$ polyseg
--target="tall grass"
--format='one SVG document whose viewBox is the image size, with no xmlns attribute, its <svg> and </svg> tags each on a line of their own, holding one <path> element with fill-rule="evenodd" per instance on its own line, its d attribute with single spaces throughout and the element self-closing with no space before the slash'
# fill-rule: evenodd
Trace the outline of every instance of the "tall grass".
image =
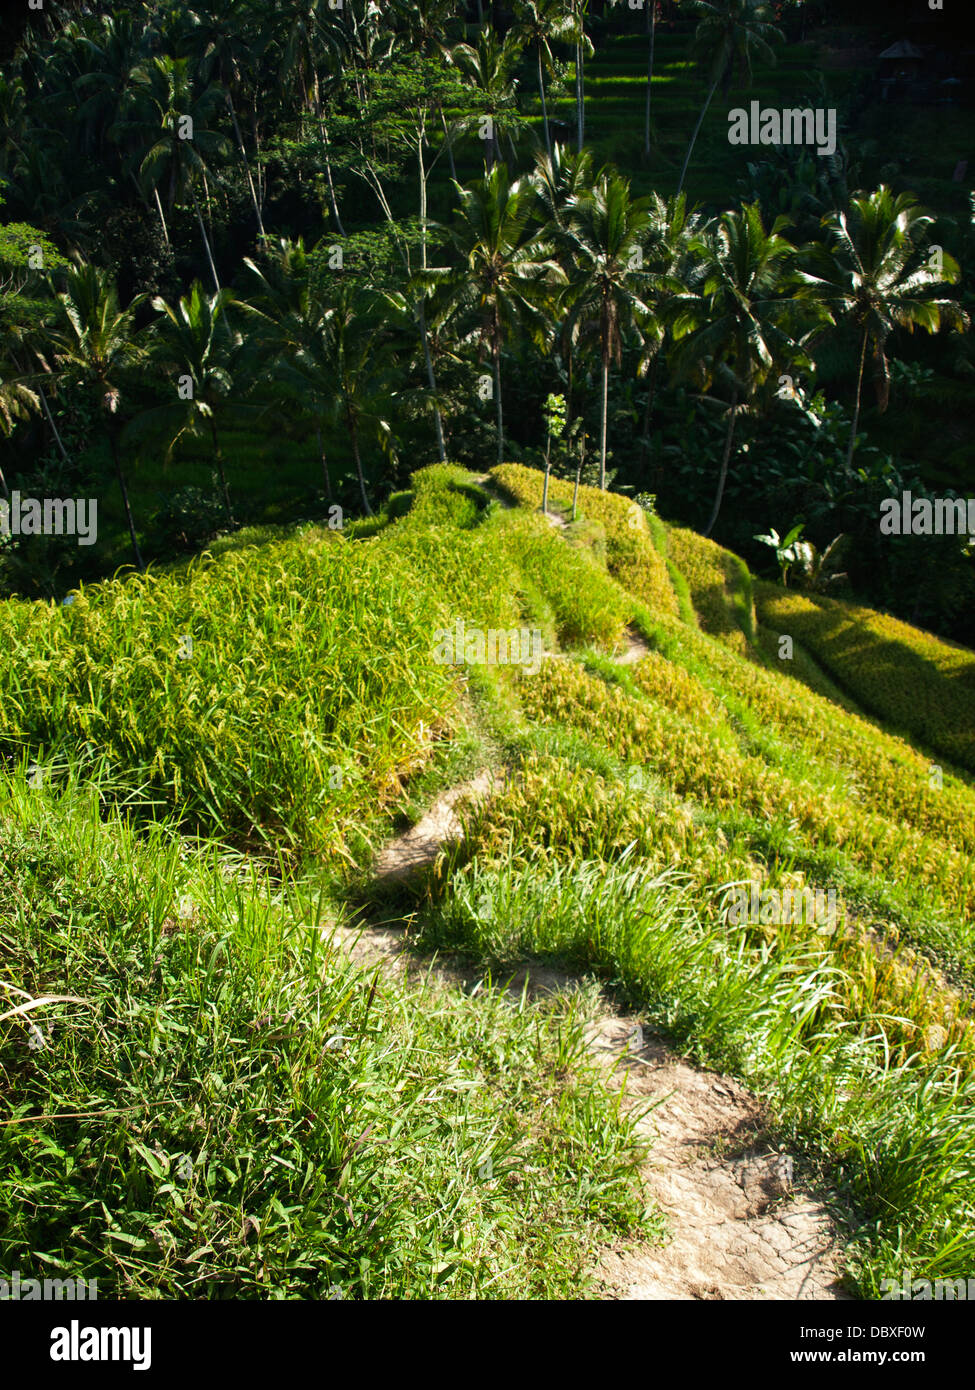
<svg viewBox="0 0 975 1390">
<path fill-rule="evenodd" d="M 0 1267 L 98 1279 L 100 1297 L 192 1298 L 570 1298 L 584 1290 L 596 1243 L 659 1230 L 635 1178 L 641 1150 L 634 1126 L 592 1071 L 582 1038 L 590 1001 L 585 993 L 532 1003 L 487 981 L 471 995 L 438 987 L 433 976 L 411 989 L 365 972 L 332 946 L 330 912 L 308 885 L 271 882 L 252 863 L 208 845 L 191 848 L 164 822 L 138 833 L 115 814 L 102 817 L 112 789 L 70 776 L 59 793 L 16 776 L 0 779 L 0 913 L 4 994 L 73 996 L 0 1023 Z"/>
<path fill-rule="evenodd" d="M 686 529 L 674 526 L 667 528 L 667 554 L 688 583 L 694 608 L 703 628 L 740 654 L 747 655 L 756 638 L 756 621 L 751 578 L 747 565 L 737 556 L 704 537 Z"/>
<path fill-rule="evenodd" d="M 45 756 L 59 751 L 103 754 L 127 783 L 145 783 L 193 829 L 339 848 L 342 829 L 370 799 L 382 798 L 398 768 L 421 755 L 421 728 L 448 717 L 452 702 L 451 677 L 432 660 L 431 630 L 439 609 L 432 595 L 418 602 L 404 562 L 319 530 L 306 530 L 293 538 L 192 563 L 185 571 L 126 579 L 80 591 L 72 607 L 14 602 L 4 605 L 0 624 L 9 657 L 0 671 L 0 745 Z"/>
<path fill-rule="evenodd" d="M 975 1077 L 963 1073 L 951 1048 L 934 1057 L 917 1053 L 898 1065 L 891 1059 L 883 1026 L 850 1028 L 842 1013 L 843 972 L 810 942 L 781 938 L 757 948 L 747 935 L 703 914 L 679 879 L 635 863 L 625 854 L 616 862 L 577 860 L 565 865 L 469 864 L 454 878 L 447 899 L 425 910 L 424 939 L 428 944 L 465 950 L 505 964 L 530 954 L 597 971 L 640 1007 L 647 1022 L 666 1031 L 701 1061 L 730 1069 L 748 1081 L 767 1101 L 773 1126 L 785 1137 L 833 1163 L 833 1174 L 852 1196 L 859 1220 L 847 1252 L 863 1296 L 878 1297 L 883 1277 L 898 1277 L 906 1266 L 922 1277 L 966 1277 L 975 1254 L 975 1130 L 971 1122 Z"/>
<path fill-rule="evenodd" d="M 578 511 L 582 517 L 602 524 L 605 530 L 609 571 L 629 593 L 656 612 L 679 616 L 679 604 L 671 584 L 665 560 L 656 547 L 646 516 L 638 505 L 617 494 L 608 493 L 597 488 L 584 486 L 579 488 Z M 539 507 L 542 499 L 543 477 L 541 471 L 516 464 L 504 464 L 493 468 L 490 476 L 525 507 Z M 550 479 L 549 491 L 552 504 L 570 516 L 574 489 L 572 484 L 558 479 Z"/>
<path fill-rule="evenodd" d="M 8 1111 L 0 1119 L 0 1254 L 23 1265 L 29 1255 L 146 1296 L 320 1296 L 334 1285 L 367 1296 L 571 1296 L 596 1241 L 640 1228 L 633 1129 L 585 1074 L 581 1035 L 586 996 L 531 1006 L 486 985 L 471 998 L 370 980 L 333 951 L 328 932 L 344 892 L 361 889 L 386 810 L 435 793 L 438 778 L 506 760 L 511 775 L 419 888 L 424 940 L 509 965 L 527 953 L 557 958 L 612 982 L 696 1057 L 735 1070 L 768 1099 L 776 1125 L 843 1184 L 859 1214 L 860 1291 L 874 1295 L 886 1273 L 963 1276 L 972 1253 L 975 793 L 968 775 L 948 768 L 936 789 L 924 753 L 863 717 L 820 676 L 816 695 L 757 644 L 743 575 L 712 546 L 662 527 L 624 498 L 582 489 L 583 523 L 564 532 L 524 510 L 501 510 L 462 468 L 422 469 L 382 514 L 353 533 L 252 531 L 188 566 L 82 590 L 71 608 L 13 602 L 0 606 L 0 747 L 9 769 L 0 773 L 0 1059 Z M 433 659 L 438 631 L 460 618 L 470 627 L 537 626 L 562 657 L 536 673 L 444 666 Z M 727 925 L 726 888 L 753 879 L 770 886 L 839 888 L 846 926 L 835 934 L 790 924 Z M 494 477 L 532 512 L 541 499 L 540 474 L 507 464 Z M 643 662 L 622 667 L 610 659 L 632 622 L 654 647 Z M 297 849 L 332 853 L 313 885 L 292 878 Z M 965 675 L 927 655 L 928 693 Z M 956 987 L 933 971 L 908 942 L 952 972 Z M 263 853 L 233 856 L 210 836 Z M 571 486 L 553 485 L 554 506 L 571 503 Z"/>
</svg>

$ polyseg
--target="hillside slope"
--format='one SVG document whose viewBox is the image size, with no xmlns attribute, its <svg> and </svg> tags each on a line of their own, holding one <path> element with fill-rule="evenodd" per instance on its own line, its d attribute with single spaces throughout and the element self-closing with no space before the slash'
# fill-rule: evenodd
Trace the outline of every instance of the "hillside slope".
<svg viewBox="0 0 975 1390">
<path fill-rule="evenodd" d="M 421 949 L 457 952 L 498 971 L 532 958 L 599 977 L 692 1058 L 736 1074 L 764 1100 L 770 1130 L 843 1193 L 857 1217 L 848 1248 L 849 1278 L 868 1297 L 908 1262 L 917 1275 L 964 1277 L 975 1252 L 972 989 L 975 978 L 975 790 L 962 769 L 931 775 L 929 751 L 862 714 L 811 659 L 788 668 L 762 624 L 788 602 L 762 590 L 755 621 L 749 573 L 735 557 L 617 497 L 583 487 L 572 524 L 572 487 L 554 482 L 550 498 L 571 524 L 557 528 L 539 513 L 541 475 L 504 464 L 484 487 L 449 465 L 417 472 L 412 492 L 356 534 L 255 535 L 181 570 L 83 589 L 69 608 L 10 601 L 0 611 L 7 660 L 0 672 L 0 829 L 6 870 L 4 986 L 13 997 L 71 993 L 77 1001 L 44 1006 L 71 1050 L 36 1047 L 25 1067 L 23 1018 L 0 1022 L 5 1104 L 17 1124 L 0 1130 L 8 1233 L 103 1265 L 117 1230 L 134 1241 L 130 1276 L 139 1285 L 182 1290 L 183 1273 L 151 1236 L 160 1212 L 185 1257 L 167 1166 L 191 1145 L 195 1112 L 229 1125 L 260 1074 L 266 1094 L 251 1142 L 263 1153 L 267 1115 L 295 1126 L 294 1179 L 211 1176 L 211 1220 L 281 1224 L 271 1277 L 286 1280 L 288 1212 L 307 1198 L 318 1224 L 296 1292 L 319 1288 L 330 1260 L 346 1280 L 362 1256 L 352 1187 L 366 1208 L 381 1188 L 390 1213 L 377 1276 L 355 1275 L 360 1292 L 400 1294 L 410 1190 L 383 1167 L 397 1106 L 367 1048 L 355 1050 L 357 1071 L 334 1071 L 318 1109 L 343 1117 L 332 1139 L 300 1120 L 330 1037 L 368 1037 L 409 1006 L 338 970 L 308 922 L 399 922 Z M 439 1297 L 478 1292 L 496 1254 L 512 1294 L 567 1296 L 597 1230 L 638 1226 L 627 1132 L 608 1126 L 590 1161 L 607 1175 L 603 1198 L 575 1207 L 552 1281 L 489 1238 L 473 1264 L 461 1228 L 436 1229 L 451 1249 Z M 375 883 L 373 857 L 393 828 L 418 820 L 437 793 L 489 766 L 495 791 L 466 813 L 465 835 L 412 877 Z M 158 1075 L 172 1075 L 179 1121 L 164 1142 L 147 1119 L 119 1132 L 84 1117 L 47 1130 L 46 1106 L 74 1111 L 94 1091 L 101 1110 L 146 1105 Z M 106 1085 L 90 1009 L 110 1035 L 128 1015 L 145 1018 L 119 1091 Z M 210 1287 L 254 1290 L 246 1236 L 241 1251 L 210 1263 Z M 518 1035 L 499 1004 L 493 1062 L 477 1074 L 489 1087 Z M 26 1147 L 50 1132 L 61 1134 L 33 1188 L 21 1165 Z M 831 914 L 792 921 L 782 907 L 806 890 L 831 896 Z M 87 1182 L 125 1220 L 80 1219 Z M 345 1104 L 366 1079 L 378 1089 L 367 1126 Z M 863 692 L 807 631 L 806 643 L 857 701 Z M 920 633 L 931 685 L 959 679 Z M 443 1071 L 413 1074 L 418 1118 Z M 354 1209 L 347 1228 L 331 1186 L 345 1172 Z M 43 1182 L 61 1184 L 63 1212 L 44 1215 Z M 281 1045 L 258 1046 L 255 1020 L 267 1016 Z M 433 1014 L 446 1034 L 468 1026 L 449 1011 Z M 294 1033 L 289 1021 L 315 1015 L 323 1030 Z M 416 1235 L 433 1282 L 440 1256 Z M 77 1180 L 66 1182 L 67 1152 L 80 1154 Z M 214 1059 L 230 1047 L 233 1079 Z"/>
</svg>

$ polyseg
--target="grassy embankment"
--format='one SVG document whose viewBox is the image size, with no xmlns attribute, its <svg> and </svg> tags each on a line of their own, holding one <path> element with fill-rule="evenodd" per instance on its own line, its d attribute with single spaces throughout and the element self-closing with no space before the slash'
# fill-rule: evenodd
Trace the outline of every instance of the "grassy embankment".
<svg viewBox="0 0 975 1390">
<path fill-rule="evenodd" d="M 935 787 L 927 752 L 830 696 L 830 676 L 850 691 L 841 659 L 785 663 L 754 617 L 749 574 L 732 556 L 615 498 L 582 489 L 582 523 L 562 534 L 537 515 L 541 476 L 509 464 L 493 477 L 524 506 L 504 512 L 459 469 L 425 469 L 377 522 L 345 537 L 309 527 L 290 536 L 249 534 L 181 570 L 86 589 L 72 608 L 8 601 L 0 614 L 7 661 L 0 675 L 0 742 L 11 763 L 2 781 L 5 982 L 12 1002 L 44 992 L 77 996 L 0 1025 L 6 1111 L 0 1137 L 5 1194 L 0 1239 L 9 1258 L 33 1247 L 60 1265 L 139 1290 L 289 1296 L 339 1285 L 351 1293 L 423 1296 L 570 1294 L 596 1239 L 641 1228 L 632 1131 L 582 1066 L 577 1007 L 438 995 L 418 1010 L 393 983 L 371 981 L 342 962 L 318 927 L 358 910 L 402 921 L 423 945 L 462 951 L 497 970 L 532 955 L 599 975 L 697 1058 L 733 1070 L 767 1099 L 771 1126 L 811 1170 L 839 1185 L 857 1214 L 849 1251 L 859 1291 L 872 1297 L 886 1274 L 961 1276 L 971 1266 L 975 1196 L 971 1008 L 975 961 L 975 798 L 969 776 L 947 763 Z M 415 817 L 434 791 L 487 761 L 509 774 L 500 794 L 470 817 L 468 839 L 407 889 L 370 891 L 368 861 L 395 816 Z M 512 667 L 444 667 L 432 659 L 437 632 L 461 616 L 469 627 L 537 626 L 554 658 L 533 676 Z M 766 887 L 836 888 L 843 912 L 837 931 L 777 923 L 730 925 L 727 885 L 754 880 Z M 643 634 L 651 654 L 629 667 L 616 663 L 629 624 Z M 477 1180 L 488 1152 L 507 1177 Z M 555 482 L 552 504 L 567 510 L 572 487 Z M 32 1018 L 45 1045 L 29 1048 Z"/>
</svg>

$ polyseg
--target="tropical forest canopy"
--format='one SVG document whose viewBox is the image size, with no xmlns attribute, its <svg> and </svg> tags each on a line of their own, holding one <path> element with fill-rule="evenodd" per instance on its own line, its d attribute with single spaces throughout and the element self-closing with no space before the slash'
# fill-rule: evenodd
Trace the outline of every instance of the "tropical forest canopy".
<svg viewBox="0 0 975 1390">
<path fill-rule="evenodd" d="M 968 536 L 881 536 L 877 524 L 883 499 L 970 493 L 971 290 L 963 273 L 975 250 L 970 189 L 957 170 L 973 125 L 967 85 L 953 74 L 952 16 L 917 16 L 917 6 L 719 0 L 607 5 L 585 0 L 515 0 L 514 5 L 303 0 L 159 3 L 25 6 L 6 38 L 0 84 L 0 493 L 99 497 L 100 541 L 88 549 L 57 537 L 0 551 L 0 580 L 8 592 L 55 595 L 125 564 L 167 560 L 243 523 L 340 514 L 367 517 L 422 464 L 449 459 L 479 469 L 513 459 L 647 500 L 665 517 L 709 534 L 772 575 L 790 534 L 832 560 L 833 590 L 964 642 L 975 639 L 973 560 Z M 829 156 L 802 145 L 730 146 L 728 113 L 750 105 L 836 109 L 838 142 Z M 886 100 L 880 52 L 907 33 L 926 44 L 940 96 Z M 826 584 L 828 566 L 812 563 L 805 578 Z"/>
</svg>

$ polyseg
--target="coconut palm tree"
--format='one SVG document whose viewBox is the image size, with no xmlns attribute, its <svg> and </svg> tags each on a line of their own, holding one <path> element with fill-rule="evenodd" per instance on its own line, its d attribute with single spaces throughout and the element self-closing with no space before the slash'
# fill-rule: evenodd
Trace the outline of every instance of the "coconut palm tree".
<svg viewBox="0 0 975 1390">
<path fill-rule="evenodd" d="M 245 257 L 244 262 L 248 275 L 250 292 L 240 305 L 243 311 L 259 320 L 265 338 L 279 351 L 294 352 L 315 338 L 326 310 L 321 297 L 314 287 L 311 269 L 303 238 L 292 240 L 282 237 L 268 248 L 264 265 L 260 266 L 251 258 Z"/>
<path fill-rule="evenodd" d="M 80 36 L 74 50 L 83 69 L 75 78 L 72 85 L 79 102 L 76 113 L 80 140 L 87 156 L 105 159 L 112 130 L 121 116 L 128 96 L 132 71 L 145 56 L 144 28 L 128 14 L 101 15 L 91 32 Z"/>
<path fill-rule="evenodd" d="M 520 52 L 518 45 L 510 34 L 501 41 L 489 24 L 480 30 L 475 47 L 465 43 L 458 44 L 451 50 L 451 58 L 456 67 L 467 77 L 478 94 L 478 115 L 464 120 L 463 125 L 478 129 L 485 118 L 491 120 L 491 137 L 485 141 L 485 171 L 489 170 L 500 157 L 500 139 L 506 135 L 511 143 L 513 133 L 524 123 L 518 113 L 513 72 Z"/>
<path fill-rule="evenodd" d="M 263 40 L 269 57 L 281 82 L 290 88 L 294 99 L 290 105 L 302 116 L 315 110 L 320 98 L 320 70 L 327 50 L 335 50 L 343 15 L 342 11 L 330 14 L 327 0 L 280 0 L 260 15 L 266 26 Z"/>
<path fill-rule="evenodd" d="M 224 136 L 210 127 L 223 98 L 213 83 L 198 94 L 194 91 L 188 58 L 177 59 L 167 56 L 154 58 L 132 74 L 133 93 L 126 119 L 120 123 L 119 134 L 133 133 L 141 140 L 141 152 L 138 161 L 138 175 L 144 186 L 152 191 L 167 244 L 171 241 L 159 189 L 166 186 L 166 205 L 170 215 L 177 201 L 190 194 L 215 287 L 219 294 L 220 283 L 196 191 L 197 179 L 206 180 L 209 159 L 227 156 L 231 148 Z"/>
<path fill-rule="evenodd" d="M 514 8 L 515 22 L 511 37 L 521 46 L 535 48 L 546 152 L 552 153 L 545 90 L 544 73 L 554 71 L 555 62 L 551 47 L 553 43 L 575 44 L 580 42 L 581 19 L 570 9 L 566 10 L 564 0 L 515 0 Z"/>
<path fill-rule="evenodd" d="M 595 51 L 594 47 L 586 32 L 585 21 L 588 9 L 588 0 L 572 0 L 572 11 L 575 22 L 575 80 L 577 131 L 577 152 L 582 153 L 585 129 L 585 109 L 584 68 L 585 58 L 593 55 Z"/>
<path fill-rule="evenodd" d="M 697 238 L 703 229 L 703 217 L 694 209 L 689 209 L 685 193 L 665 201 L 658 193 L 651 194 L 651 228 L 646 263 L 651 273 L 653 288 L 653 311 L 650 318 L 638 322 L 641 344 L 637 365 L 637 376 L 649 379 L 640 444 L 641 465 L 645 467 L 650 447 L 650 429 L 660 362 L 666 338 L 666 304 L 673 295 L 684 292 Z"/>
<path fill-rule="evenodd" d="M 852 462 L 860 416 L 865 365 L 868 355 L 873 357 L 876 395 L 879 410 L 885 410 L 889 399 L 890 376 L 886 345 L 896 326 L 912 331 L 917 326 L 932 334 L 945 327 L 961 330 L 968 326 L 968 316 L 955 299 L 931 296 L 930 291 L 940 285 L 957 283 L 960 272 L 956 261 L 938 248 L 933 255 L 923 247 L 933 219 L 908 192 L 897 195 L 883 185 L 873 193 L 859 193 L 851 197 L 849 211 L 830 212 L 823 219 L 830 246 L 817 245 L 810 250 L 810 263 L 818 273 L 803 273 L 806 290 L 828 305 L 836 315 L 847 318 L 856 330 L 860 346 L 854 409 L 847 458 L 848 465 Z"/>
<path fill-rule="evenodd" d="M 650 279 L 643 265 L 644 247 L 652 228 L 652 204 L 648 198 L 631 199 L 628 181 L 613 173 L 601 176 L 591 191 L 575 195 L 569 201 L 569 224 L 566 232 L 573 260 L 568 291 L 569 309 L 565 329 L 573 345 L 580 337 L 590 337 L 598 343 L 601 365 L 600 487 L 605 489 L 609 374 L 612 363 L 620 363 L 624 329 L 652 316 L 646 297 Z"/>
<path fill-rule="evenodd" d="M 572 152 L 557 142 L 550 152 L 537 152 L 532 178 L 540 200 L 550 219 L 552 232 L 559 235 L 566 223 L 568 206 L 571 200 L 592 189 L 594 181 L 591 151 Z"/>
<path fill-rule="evenodd" d="M 206 88 L 215 78 L 223 91 L 257 222 L 259 237 L 263 241 L 266 235 L 261 204 L 243 139 L 234 98 L 244 87 L 244 73 L 254 64 L 255 16 L 251 0 L 221 0 L 204 4 L 197 0 L 195 6 L 188 16 L 191 25 L 184 41 L 186 52 L 194 61 L 199 78 Z"/>
<path fill-rule="evenodd" d="M 40 397 L 22 381 L 4 375 L 4 364 L 0 361 L 0 433 L 9 440 L 18 421 L 25 420 L 33 413 L 41 411 Z M 9 501 L 10 491 L 2 467 L 0 467 L 0 493 Z"/>
<path fill-rule="evenodd" d="M 486 176 L 463 187 L 455 183 L 460 205 L 450 236 L 459 263 L 454 267 L 430 269 L 425 278 L 434 291 L 432 319 L 439 323 L 449 316 L 472 322 L 484 350 L 491 355 L 497 434 L 497 460 L 503 462 L 504 438 L 501 379 L 501 353 L 506 334 L 514 327 L 526 327 L 540 343 L 546 334 L 545 301 L 554 285 L 565 282 L 565 274 L 554 258 L 552 248 L 531 220 L 536 194 L 531 179 L 510 180 L 506 167 L 498 162 Z"/>
<path fill-rule="evenodd" d="M 756 57 L 771 62 L 776 61 L 772 43 L 783 41 L 783 34 L 771 23 L 772 11 L 766 0 L 690 0 L 687 9 L 700 16 L 693 44 L 709 74 L 708 93 L 690 141 L 682 169 L 677 191 L 681 192 L 695 144 L 714 95 L 720 84 L 726 95 L 734 78 L 751 79 L 753 63 Z"/>
<path fill-rule="evenodd" d="M 651 147 L 651 119 L 652 85 L 654 66 L 657 10 L 657 0 L 647 0 L 647 30 L 649 38 L 645 111 L 644 157 L 649 158 Z"/>
<path fill-rule="evenodd" d="M 254 343 L 255 351 L 265 356 L 269 352 L 274 358 L 276 375 L 302 410 L 314 418 L 319 457 L 328 501 L 332 499 L 332 484 L 323 441 L 323 425 L 336 396 L 321 359 L 321 350 L 328 333 L 334 311 L 315 288 L 303 239 L 292 241 L 281 237 L 270 251 L 263 269 L 248 257 L 244 262 L 250 277 L 251 292 L 238 306 L 256 321 L 258 330 Z M 295 369 L 295 358 L 305 352 L 299 373 Z"/>
<path fill-rule="evenodd" d="M 178 382 L 177 399 L 141 414 L 129 436 L 161 434 L 165 438 L 167 460 L 183 437 L 197 437 L 208 433 L 212 442 L 214 458 L 229 526 L 236 526 L 218 428 L 219 411 L 234 390 L 233 359 L 241 346 L 242 336 L 227 329 L 225 311 L 234 298 L 227 289 L 208 296 L 199 281 L 194 281 L 188 295 L 180 298 L 175 308 L 159 296 L 153 298 L 152 307 L 164 317 L 155 330 L 154 355 L 159 364 L 173 374 Z"/>
<path fill-rule="evenodd" d="M 592 191 L 595 180 L 591 151 L 573 152 L 556 142 L 550 155 L 543 150 L 536 152 L 535 168 L 531 176 L 542 207 L 549 218 L 542 234 L 552 241 L 561 264 L 569 264 L 572 256 L 572 246 L 567 231 L 572 201 Z M 573 397 L 573 380 L 574 358 L 571 341 L 564 329 L 557 334 L 564 365 L 566 390 L 570 411 Z M 559 308 L 564 312 L 568 307 L 568 290 L 560 296 Z"/>
<path fill-rule="evenodd" d="M 122 398 L 121 387 L 127 372 L 145 358 L 145 352 L 135 332 L 136 312 L 146 298 L 145 294 L 136 296 L 125 309 L 120 307 L 116 287 L 106 271 L 88 263 L 76 254 L 73 265 L 66 272 L 64 290 L 56 296 L 59 308 L 57 321 L 48 331 L 49 351 L 56 369 L 64 375 L 78 375 L 91 389 L 99 407 L 114 464 L 137 567 L 144 571 L 144 564 L 137 537 L 119 445 L 118 413 Z"/>
<path fill-rule="evenodd" d="M 300 131 L 303 135 L 307 115 L 313 115 L 321 136 L 323 160 L 330 206 L 337 230 L 342 237 L 346 235 L 340 214 L 334 182 L 322 79 L 326 60 L 337 61 L 345 53 L 350 35 L 343 7 L 334 8 L 325 0 L 276 0 L 275 6 L 261 10 L 262 33 L 261 44 L 278 73 L 281 84 L 297 98 L 292 104 L 298 110 Z"/>
<path fill-rule="evenodd" d="M 315 341 L 301 348 L 294 356 L 294 373 L 309 384 L 319 402 L 331 402 L 334 416 L 343 422 L 348 432 L 364 510 L 368 516 L 373 514 L 366 487 L 361 452 L 363 436 L 371 436 L 387 454 L 395 455 L 395 443 L 390 417 L 400 373 L 389 330 L 408 313 L 403 295 L 357 288 L 345 281 L 340 285 Z"/>
<path fill-rule="evenodd" d="M 796 249 L 781 233 L 788 220 L 779 217 L 767 233 L 757 204 L 723 214 L 695 243 L 698 263 L 691 288 L 674 296 L 664 307 L 675 342 L 673 358 L 676 374 L 696 381 L 707 390 L 718 383 L 727 394 L 725 439 L 717 491 L 705 535 L 710 535 L 721 508 L 739 413 L 751 409 L 759 389 L 773 372 L 815 368 L 804 348 L 814 333 L 833 321 L 824 303 L 793 297 Z"/>
<path fill-rule="evenodd" d="M 450 31 L 459 32 L 462 28 L 461 19 L 453 0 L 393 0 L 392 9 L 402 24 L 410 49 L 419 50 L 425 54 L 448 57 L 451 46 Z"/>
<path fill-rule="evenodd" d="M 456 7 L 451 0 L 393 0 L 393 9 L 403 23 L 409 52 L 452 65 L 453 61 L 452 52 L 455 40 L 451 35 L 459 27 Z M 444 145 L 448 158 L 451 177 L 457 178 L 453 150 L 454 134 L 448 127 L 442 99 L 438 96 L 435 103 L 444 138 Z"/>
</svg>

